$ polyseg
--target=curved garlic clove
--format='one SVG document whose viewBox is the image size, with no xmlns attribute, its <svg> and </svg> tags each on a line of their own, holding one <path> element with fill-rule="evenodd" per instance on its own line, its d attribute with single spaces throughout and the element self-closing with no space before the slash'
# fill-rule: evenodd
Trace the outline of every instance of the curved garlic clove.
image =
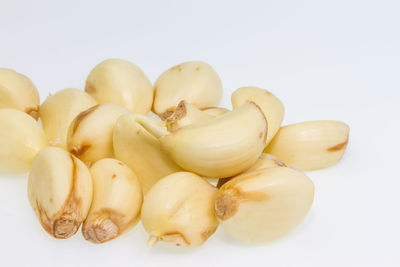
<svg viewBox="0 0 400 267">
<path fill-rule="evenodd" d="M 206 177 L 218 177 L 222 178 L 236 175 L 252 166 L 259 157 L 265 147 L 265 142 L 267 134 L 267 123 L 265 118 L 258 106 L 253 103 L 247 103 L 239 108 L 207 122 L 199 123 L 187 126 L 160 138 L 164 150 L 167 151 L 174 161 L 184 169 Z"/>
<path fill-rule="evenodd" d="M 266 90 L 256 87 L 243 87 L 238 89 L 232 94 L 231 99 L 232 104 L 234 109 L 248 102 L 253 102 L 259 106 L 264 113 L 268 122 L 268 127 L 267 144 L 271 141 L 280 127 L 284 117 L 284 106 L 280 100 L 274 95 L 270 92 Z"/>
<path fill-rule="evenodd" d="M 163 119 L 167 118 L 175 109 L 180 101 L 185 100 L 199 108 L 217 106 L 221 100 L 222 94 L 222 86 L 221 81 L 218 75 L 212 67 L 206 63 L 197 61 L 190 62 L 186 62 L 175 66 L 162 73 L 155 83 L 154 88 L 155 98 L 154 96 L 153 111 Z"/>
<path fill-rule="evenodd" d="M 79 158 L 86 163 L 91 163 L 104 158 L 113 157 L 113 144 L 112 139 L 114 126 L 117 120 L 121 115 L 129 113 L 128 110 L 120 106 L 112 104 L 102 104 L 90 108 L 78 114 L 78 115 L 71 123 L 68 131 L 67 142 L 68 149 L 71 153 Z"/>
<path fill-rule="evenodd" d="M 25 76 L 10 69 L 0 68 L 0 108 L 10 108 L 19 110 L 24 112 L 28 114 L 37 120 L 40 102 L 39 94 L 35 86 L 30 79 Z"/>
<path fill-rule="evenodd" d="M 161 148 L 159 138 L 167 133 L 166 129 L 161 127 L 150 119 L 144 116 L 136 114 L 128 114 L 120 117 L 117 121 L 114 130 L 113 141 L 114 151 L 116 158 L 126 163 L 136 174 L 141 184 L 143 192 L 146 194 L 149 189 L 161 178 L 172 173 L 183 170 L 179 166 L 175 164 Z"/>
<path fill-rule="evenodd" d="M 142 213 L 141 217 L 144 228 L 151 235 L 147 246 L 152 246 L 158 241 L 162 241 L 179 246 L 188 247 L 196 247 L 202 245 L 216 230 L 218 226 L 218 222 L 214 214 L 213 205 L 217 189 L 200 177 L 192 173 L 186 172 L 178 172 L 165 177 L 156 183 L 147 194 L 142 207 Z"/>
<path fill-rule="evenodd" d="M 97 104 L 95 100 L 88 94 L 78 89 L 69 88 L 60 91 L 53 95 L 49 95 L 45 101 L 41 105 L 39 114 L 42 122 L 43 128 L 48 138 L 50 145 L 59 146 L 66 149 L 67 143 L 68 128 L 75 117 L 81 112 Z"/>
<path fill-rule="evenodd" d="M 90 171 L 93 181 L 93 200 L 87 217 L 82 227 L 82 232 L 85 239 L 94 243 L 103 243 L 111 240 L 119 236 L 130 229 L 135 226 L 139 219 L 142 202 L 142 193 L 139 182 L 134 172 L 126 165 L 118 160 L 108 158 L 97 161 L 90 167 Z"/>
<path fill-rule="evenodd" d="M 30 116 L 23 112 L 15 109 L 0 109 L 0 172 L 11 173 L 24 173 L 29 171 L 32 165 L 33 159 L 40 150 L 47 145 L 47 139 L 39 123 Z"/>
<path fill-rule="evenodd" d="M 62 239 L 70 237 L 76 233 L 80 225 L 86 217 L 92 201 L 92 180 L 88 169 L 85 164 L 75 157 L 61 148 L 53 147 L 46 147 L 40 151 L 34 160 L 28 181 L 28 195 L 30 203 L 38 218 L 43 228 L 53 237 Z"/>
<path fill-rule="evenodd" d="M 222 186 L 218 192 L 215 203 L 215 213 L 223 228 L 229 233 L 236 238 L 243 241 L 257 243 L 267 242 L 275 240 L 286 234 L 296 227 L 305 217 L 312 205 L 314 196 L 314 186 L 311 180 L 303 173 L 286 167 L 275 167 L 247 172 L 234 178 Z"/>
<path fill-rule="evenodd" d="M 153 90 L 151 82 L 139 67 L 129 61 L 118 59 L 109 59 L 100 63 L 92 70 L 87 79 L 85 91 L 88 93 L 101 104 L 110 103 L 120 105 L 133 112 L 143 114 L 147 114 L 151 109 L 153 98 Z"/>
<path fill-rule="evenodd" d="M 274 156 L 266 153 L 263 153 L 255 163 L 248 169 L 244 172 L 248 172 L 252 171 L 266 168 L 281 167 L 286 167 L 286 165 L 280 160 Z M 221 188 L 223 184 L 224 184 L 234 178 L 235 177 L 227 177 L 229 178 L 224 178 L 218 179 L 217 188 Z"/>
<path fill-rule="evenodd" d="M 311 121 L 288 125 L 280 128 L 280 129 L 265 151 L 281 159 L 285 164 L 299 168 L 303 170 L 313 170 L 325 168 L 336 164 L 342 157 L 347 146 L 349 135 L 349 126 L 343 122 L 325 120 L 327 121 Z"/>
</svg>

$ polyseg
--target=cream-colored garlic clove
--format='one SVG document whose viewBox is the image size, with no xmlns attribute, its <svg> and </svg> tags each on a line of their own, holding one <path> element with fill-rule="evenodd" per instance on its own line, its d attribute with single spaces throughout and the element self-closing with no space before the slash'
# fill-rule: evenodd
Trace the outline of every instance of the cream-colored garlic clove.
<svg viewBox="0 0 400 267">
<path fill-rule="evenodd" d="M 101 104 L 110 103 L 120 105 L 133 112 L 142 114 L 146 114 L 151 110 L 153 99 L 153 90 L 151 82 L 139 67 L 129 61 L 118 59 L 109 59 L 100 63 L 92 70 L 87 79 L 85 91 L 88 93 Z"/>
<path fill-rule="evenodd" d="M 160 137 L 168 133 L 166 129 L 158 125 L 157 123 L 146 117 L 138 114 L 127 114 L 120 117 L 117 121 L 114 130 L 113 141 L 115 157 L 127 164 L 136 174 L 142 186 L 142 191 L 146 194 L 151 187 L 160 179 L 172 173 L 183 170 L 179 166 L 175 164 L 161 148 Z"/>
<path fill-rule="evenodd" d="M 232 105 L 234 109 L 248 102 L 253 102 L 257 104 L 261 109 L 264 113 L 268 122 L 268 127 L 267 144 L 271 141 L 280 127 L 284 117 L 284 106 L 280 100 L 274 95 L 270 92 L 266 90 L 256 87 L 243 87 L 238 89 L 233 93 L 231 97 Z"/>
<path fill-rule="evenodd" d="M 196 247 L 202 245 L 216 230 L 218 226 L 218 222 L 214 214 L 214 201 L 217 189 L 200 177 L 192 173 L 186 172 L 177 172 L 162 179 L 155 184 L 148 193 L 143 204 L 141 217 L 144 228 L 150 235 L 148 245 L 152 246 L 158 241 L 162 241 L 179 246 L 188 247 Z"/>
<path fill-rule="evenodd" d="M 314 186 L 311 180 L 303 173 L 287 167 L 274 167 L 247 172 L 234 178 L 222 186 L 218 192 L 215 203 L 215 213 L 223 228 L 234 237 L 245 242 L 258 243 L 273 241 L 283 236 L 292 230 L 304 219 L 312 205 L 314 196 Z"/>
<path fill-rule="evenodd" d="M 280 160 L 274 156 L 266 153 L 263 153 L 259 158 L 250 168 L 245 171 L 246 172 L 262 169 L 266 168 L 279 167 L 286 167 L 286 165 Z M 227 177 L 229 178 L 224 178 L 218 179 L 217 188 L 219 188 L 224 184 L 230 180 L 234 178 L 235 177 Z"/>
<path fill-rule="evenodd" d="M 199 108 L 218 106 L 222 96 L 222 86 L 220 78 L 213 68 L 207 63 L 196 61 L 186 62 L 175 66 L 162 73 L 154 85 L 154 92 L 155 94 L 153 106 L 153 111 L 160 116 L 163 120 L 166 118 L 173 112 L 180 101 L 185 100 Z"/>
<path fill-rule="evenodd" d="M 326 120 L 324 121 L 311 121 L 288 125 L 281 128 L 276 135 L 265 151 L 279 158 L 287 165 L 296 167 L 305 170 L 315 170 L 329 167 L 337 163 L 342 158 L 348 142 L 349 134 L 349 126 L 343 122 Z"/>
<path fill-rule="evenodd" d="M 42 122 L 43 128 L 48 138 L 51 145 L 58 146 L 64 148 L 67 146 L 67 140 L 68 128 L 75 117 L 81 112 L 97 104 L 95 100 L 88 94 L 78 89 L 69 88 L 60 91 L 53 95 L 49 95 L 45 101 L 41 105 L 39 114 Z"/>
<path fill-rule="evenodd" d="M 40 102 L 39 94 L 35 86 L 29 78 L 13 70 L 4 68 L 0 68 L 0 108 L 10 108 L 19 110 L 31 115 L 34 119 L 38 119 L 38 114 Z"/>
<path fill-rule="evenodd" d="M 166 126 L 168 131 L 172 132 L 177 130 L 182 127 L 196 123 L 208 121 L 217 117 L 217 116 L 210 115 L 202 111 L 193 105 L 186 101 L 181 101 L 178 105 L 174 112 L 165 121 Z"/>
<path fill-rule="evenodd" d="M 29 171 L 32 165 L 33 159 L 40 150 L 47 145 L 47 139 L 44 132 L 39 123 L 30 116 L 23 112 L 15 109 L 0 109 L 0 172 L 9 173 L 24 173 Z"/>
<path fill-rule="evenodd" d="M 208 108 L 203 108 L 200 110 L 207 114 L 212 116 L 217 117 L 226 113 L 230 112 L 230 110 L 225 108 L 219 107 L 206 107 Z"/>
<path fill-rule="evenodd" d="M 113 149 L 113 132 L 114 126 L 117 120 L 121 115 L 129 113 L 128 110 L 120 106 L 112 104 L 102 104 L 90 108 L 78 114 L 78 115 L 71 123 L 68 131 L 67 142 L 68 150 L 76 156 L 86 163 L 92 163 L 103 158 L 112 157 L 114 156 Z"/>
<path fill-rule="evenodd" d="M 217 177 L 221 178 L 233 176 L 247 169 L 256 162 L 265 147 L 265 142 L 267 134 L 267 122 L 262 112 L 256 104 L 252 103 L 247 103 L 233 111 L 220 116 L 212 120 L 187 126 L 169 134 L 164 136 L 160 139 L 164 150 L 167 151 L 174 161 L 184 169 L 206 177 Z"/>
<path fill-rule="evenodd" d="M 87 217 L 82 228 L 82 232 L 85 239 L 94 243 L 103 243 L 111 240 L 119 236 L 133 227 L 138 222 L 140 215 L 140 211 L 142 204 L 142 193 L 138 179 L 133 171 L 125 164 L 118 160 L 107 158 L 98 161 L 90 167 L 90 171 L 93 181 L 93 200 Z"/>
<path fill-rule="evenodd" d="M 75 234 L 79 227 L 86 217 L 92 201 L 92 195 L 93 191 L 91 175 L 86 165 L 77 158 L 61 148 L 53 147 L 46 147 L 40 151 L 34 160 L 28 181 L 28 197 L 31 205 L 43 228 L 51 235 L 56 238 L 63 239 L 68 238 Z"/>
</svg>

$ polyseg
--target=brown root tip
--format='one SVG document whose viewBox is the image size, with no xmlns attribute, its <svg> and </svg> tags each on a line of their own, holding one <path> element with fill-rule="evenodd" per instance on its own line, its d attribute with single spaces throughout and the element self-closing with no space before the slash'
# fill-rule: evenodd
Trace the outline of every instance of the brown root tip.
<svg viewBox="0 0 400 267">
<path fill-rule="evenodd" d="M 215 204 L 215 214 L 221 221 L 226 220 L 233 216 L 237 211 L 238 207 L 238 202 L 234 200 L 232 196 L 229 194 L 222 194 L 216 199 Z"/>
<path fill-rule="evenodd" d="M 61 239 L 65 239 L 70 237 L 74 235 L 77 231 L 79 227 L 79 223 L 73 220 L 63 219 L 59 219 L 54 222 L 53 230 L 53 234 L 55 238 Z"/>
<path fill-rule="evenodd" d="M 119 228 L 114 222 L 109 219 L 106 219 L 99 224 L 91 225 L 87 227 L 85 227 L 82 231 L 84 238 L 89 241 L 96 244 L 103 243 L 107 241 L 109 241 L 117 237 L 119 233 Z"/>
<path fill-rule="evenodd" d="M 147 247 L 151 248 L 152 247 L 157 243 L 158 243 L 159 239 L 159 237 L 152 235 L 151 235 L 147 243 Z"/>
<path fill-rule="evenodd" d="M 165 120 L 172 115 L 174 111 L 168 111 L 158 114 L 159 118 L 163 121 Z"/>
</svg>

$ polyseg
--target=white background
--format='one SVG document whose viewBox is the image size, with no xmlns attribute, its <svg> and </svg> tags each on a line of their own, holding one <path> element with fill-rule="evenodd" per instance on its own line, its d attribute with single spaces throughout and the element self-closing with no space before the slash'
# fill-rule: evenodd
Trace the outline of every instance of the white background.
<svg viewBox="0 0 400 267">
<path fill-rule="evenodd" d="M 85 241 L 80 233 L 68 240 L 54 240 L 42 230 L 29 205 L 26 193 L 26 176 L 0 175 L 0 266 L 336 266 L 400 266 L 400 176 L 399 172 L 400 124 L 400 1 L 377 0 L 315 1 L 276 0 L 264 1 L 94 1 L 29 1 L 1 0 L 0 5 L 0 67 L 12 68 L 30 77 L 38 87 L 43 101 L 48 94 L 67 87 L 83 88 L 86 77 L 93 66 L 106 58 L 117 57 L 129 60 L 140 66 L 153 82 L 163 70 L 184 61 L 200 59 L 211 64 L 220 75 L 224 85 L 223 106 L 230 107 L 230 94 L 240 86 L 255 85 L 271 90 L 284 102 L 286 109 L 284 124 L 317 119 L 334 119 L 346 121 L 351 127 L 350 142 L 343 160 L 332 168 L 307 173 L 316 185 L 315 204 L 304 222 L 293 232 L 277 242 L 254 246 L 234 241 L 221 228 L 199 249 L 183 249 L 160 244 L 151 249 L 145 247 L 147 236 L 140 224 L 128 233 L 107 244 L 95 245 Z"/>
</svg>

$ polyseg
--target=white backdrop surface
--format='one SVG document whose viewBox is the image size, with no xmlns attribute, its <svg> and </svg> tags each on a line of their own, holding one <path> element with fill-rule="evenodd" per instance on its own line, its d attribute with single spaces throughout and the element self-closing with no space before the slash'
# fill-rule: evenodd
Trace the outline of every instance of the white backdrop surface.
<svg viewBox="0 0 400 267">
<path fill-rule="evenodd" d="M 230 94 L 239 86 L 254 85 L 271 90 L 282 100 L 286 108 L 285 124 L 308 120 L 331 119 L 343 120 L 351 126 L 350 140 L 346 154 L 340 163 L 328 169 L 307 173 L 316 185 L 315 203 L 309 215 L 297 229 L 279 241 L 263 245 L 247 245 L 234 240 L 220 228 L 202 247 L 195 249 L 183 249 L 160 244 L 151 249 L 145 247 L 147 236 L 140 224 L 129 232 L 112 242 L 101 245 L 94 245 L 84 240 L 80 233 L 68 240 L 54 240 L 42 230 L 29 205 L 26 193 L 26 175 L 16 176 L 0 175 L 0 266 L 272 266 L 400 266 L 400 176 L 399 171 L 400 125 L 400 1 L 377 1 L 317 1 L 274 0 L 266 1 L 30 1 L 1 0 L 0 5 L 0 67 L 12 68 L 30 77 L 39 89 L 42 102 L 49 93 L 68 87 L 83 88 L 86 77 L 93 66 L 106 58 L 115 57 L 129 60 L 140 66 L 153 81 L 167 68 L 187 60 L 202 60 L 211 64 L 219 73 L 224 85 L 224 98 L 221 106 L 230 108 Z"/>
</svg>

